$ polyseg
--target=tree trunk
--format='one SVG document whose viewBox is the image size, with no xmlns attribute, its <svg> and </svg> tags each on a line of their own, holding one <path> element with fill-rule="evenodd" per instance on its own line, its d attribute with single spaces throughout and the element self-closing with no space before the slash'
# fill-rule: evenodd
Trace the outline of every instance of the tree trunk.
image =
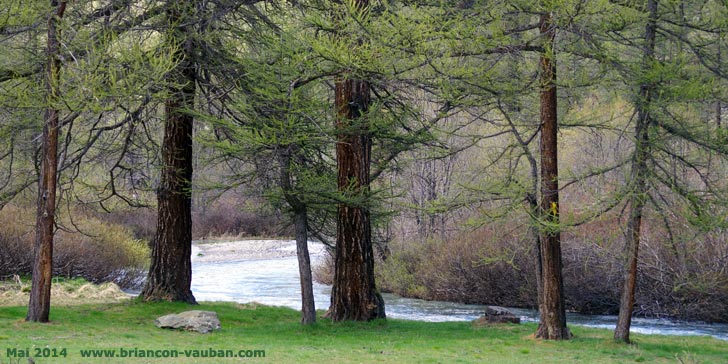
<svg viewBox="0 0 728 364">
<path fill-rule="evenodd" d="M 544 39 L 544 51 L 540 56 L 541 90 L 541 203 L 540 209 L 544 225 L 541 230 L 539 254 L 541 255 L 540 268 L 541 274 L 540 323 L 535 336 L 539 338 L 554 340 L 569 339 L 571 335 L 566 325 L 565 304 L 563 288 L 559 217 L 557 138 L 558 125 L 557 114 L 557 89 L 555 84 L 556 72 L 554 57 L 554 33 L 551 14 L 542 14 L 540 21 L 540 30 Z"/>
<path fill-rule="evenodd" d="M 374 273 L 374 259 L 371 235 L 370 213 L 367 204 L 372 143 L 367 124 L 364 118 L 370 103 L 370 87 L 368 82 L 360 80 L 339 80 L 335 86 L 335 104 L 338 114 L 337 127 L 338 133 L 336 149 L 338 176 L 338 188 L 347 200 L 339 204 L 337 214 L 337 234 L 334 279 L 331 296 L 331 305 L 329 314 L 333 321 L 354 320 L 364 321 L 385 317 L 384 303 L 375 286 Z"/>
<path fill-rule="evenodd" d="M 40 175 L 39 179 L 36 222 L 36 234 L 34 246 L 34 257 L 32 277 L 32 284 L 26 321 L 49 322 L 53 260 L 53 241 L 54 237 L 58 164 L 59 116 L 59 110 L 55 109 L 54 104 L 60 96 L 58 87 L 61 63 L 59 57 L 60 49 L 59 30 L 56 24 L 63 16 L 68 2 L 52 0 L 51 5 L 56 11 L 48 18 L 47 51 L 47 96 L 49 105 L 46 111 L 43 132 Z"/>
<path fill-rule="evenodd" d="M 529 236 L 535 244 L 536 250 L 536 257 L 535 261 L 536 273 L 536 287 L 538 311 L 539 313 L 547 311 L 544 306 L 543 291 L 543 257 L 540 230 L 538 226 L 538 221 L 534 222 L 532 220 L 533 225 L 529 227 Z M 539 201 L 535 199 L 535 194 L 534 196 L 534 202 L 529 204 L 530 211 L 536 216 L 540 215 L 540 211 Z M 540 323 L 539 328 L 542 327 Z"/>
<path fill-rule="evenodd" d="M 280 148 L 278 157 L 280 168 L 279 184 L 283 192 L 284 197 L 294 213 L 294 217 L 295 233 L 301 290 L 302 304 L 302 318 L 301 323 L 304 325 L 315 323 L 316 319 L 315 304 L 313 289 L 310 256 L 308 248 L 308 221 L 307 208 L 306 204 L 297 197 L 294 190 L 293 181 L 290 170 L 291 166 L 292 151 L 296 151 L 299 149 L 294 145 L 285 146 Z"/>
<path fill-rule="evenodd" d="M 715 108 L 716 114 L 716 124 L 718 128 L 721 128 L 722 120 L 722 105 L 721 101 L 717 101 L 716 104 Z"/>
<path fill-rule="evenodd" d="M 722 120 L 722 104 L 720 100 L 716 101 L 715 109 L 716 113 L 716 124 L 718 128 L 721 128 Z M 720 37 L 718 38 L 717 47 L 717 63 L 720 64 L 722 59 Z"/>
<path fill-rule="evenodd" d="M 650 153 L 650 146 L 649 131 L 651 120 L 649 110 L 654 88 L 654 84 L 649 83 L 641 85 L 639 98 L 637 102 L 637 118 L 635 128 L 635 150 L 632 160 L 632 172 L 631 181 L 633 185 L 629 200 L 630 210 L 626 233 L 627 268 L 625 273 L 622 291 L 618 321 L 615 329 L 614 340 L 629 343 L 631 320 L 634 306 L 637 275 L 638 254 L 641 235 L 641 226 L 643 210 L 647 197 L 647 163 Z M 645 30 L 645 40 L 643 69 L 646 73 L 652 65 L 654 58 L 656 31 L 657 9 L 658 5 L 656 0 L 648 0 L 649 18 Z"/>
<path fill-rule="evenodd" d="M 165 103 L 165 130 L 162 148 L 162 159 L 164 164 L 162 168 L 160 184 L 157 191 L 158 209 L 157 229 L 152 252 L 152 261 L 146 283 L 141 295 L 146 300 L 164 300 L 197 303 L 191 291 L 191 185 L 193 169 L 192 149 L 193 117 L 186 112 L 194 108 L 195 84 L 195 72 L 192 60 L 192 44 L 187 34 L 186 26 L 178 26 L 190 21 L 189 13 L 195 9 L 186 2 L 171 2 L 167 11 L 168 23 L 174 29 L 170 30 L 168 43 L 179 46 L 176 56 L 178 62 L 175 70 L 169 74 L 169 97 Z"/>
<path fill-rule="evenodd" d="M 307 212 L 305 207 L 301 210 L 295 212 L 295 229 L 297 252 L 301 288 L 302 302 L 302 324 L 305 325 L 315 323 L 316 319 L 315 304 L 312 283 L 312 277 L 310 260 L 310 256 L 308 248 L 308 235 Z"/>
</svg>

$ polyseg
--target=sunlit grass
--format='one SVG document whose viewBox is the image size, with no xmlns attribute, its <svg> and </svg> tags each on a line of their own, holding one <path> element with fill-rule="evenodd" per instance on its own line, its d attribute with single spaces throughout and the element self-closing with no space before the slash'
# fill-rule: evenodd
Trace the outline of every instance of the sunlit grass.
<svg viewBox="0 0 728 364">
<path fill-rule="evenodd" d="M 35 358 L 36 363 L 234 363 L 241 361 L 267 363 L 555 363 L 633 363 L 637 362 L 660 363 L 725 363 L 728 356 L 728 343 L 705 337 L 681 337 L 634 335 L 636 345 L 622 345 L 611 341 L 611 331 L 574 327 L 575 339 L 562 342 L 535 341 L 531 335 L 535 329 L 532 324 L 478 327 L 466 322 L 432 323 L 397 320 L 335 324 L 323 319 L 313 326 L 301 327 L 299 313 L 291 309 L 250 304 L 242 305 L 231 303 L 204 303 L 198 306 L 170 303 L 143 303 L 132 301 L 125 303 L 56 307 L 51 310 L 51 324 L 24 323 L 25 307 L 0 307 L 0 364 L 19 362 L 7 357 L 7 349 L 39 348 L 66 349 L 67 357 L 49 358 Z M 163 350 L 265 350 L 265 358 L 143 358 L 83 359 L 79 351 L 90 349 L 100 350 L 121 348 Z M 223 330 L 208 334 L 164 330 L 154 327 L 153 320 L 158 316 L 191 309 L 218 311 Z"/>
</svg>

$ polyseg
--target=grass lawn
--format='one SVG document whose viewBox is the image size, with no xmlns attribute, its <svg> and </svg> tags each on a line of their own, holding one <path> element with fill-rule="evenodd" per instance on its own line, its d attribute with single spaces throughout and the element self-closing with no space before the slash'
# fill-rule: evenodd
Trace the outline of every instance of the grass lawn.
<svg viewBox="0 0 728 364">
<path fill-rule="evenodd" d="M 50 325 L 24 322 L 26 307 L 0 307 L 0 363 L 27 363 L 27 358 L 19 358 L 26 347 L 37 363 L 294 363 L 623 363 L 728 363 L 728 343 L 707 337 L 682 337 L 634 335 L 636 345 L 620 345 L 611 341 L 611 331 L 573 327 L 575 339 L 563 342 L 534 341 L 530 336 L 535 329 L 532 324 L 483 327 L 475 327 L 470 323 L 431 323 L 395 320 L 334 324 L 322 318 L 314 326 L 304 327 L 299 324 L 299 313 L 291 309 L 250 304 L 242 305 L 231 303 L 203 303 L 197 306 L 172 303 L 144 303 L 131 301 L 124 303 L 108 303 L 52 307 Z M 164 330 L 155 327 L 152 320 L 159 316 L 190 309 L 212 310 L 218 312 L 223 328 L 210 334 Z M 83 358 L 81 350 L 115 350 L 118 356 L 122 350 L 179 350 L 179 358 Z M 265 350 L 265 358 L 184 358 L 184 350 L 206 350 L 216 351 Z M 43 352 L 57 357 L 37 357 L 35 352 Z M 7 357 L 15 349 L 15 357 Z"/>
</svg>

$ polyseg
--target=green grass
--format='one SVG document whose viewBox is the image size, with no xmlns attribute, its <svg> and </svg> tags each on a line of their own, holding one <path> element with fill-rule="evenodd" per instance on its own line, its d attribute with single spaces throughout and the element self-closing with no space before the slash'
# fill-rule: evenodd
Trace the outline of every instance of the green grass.
<svg viewBox="0 0 728 364">
<path fill-rule="evenodd" d="M 7 350 L 30 348 L 31 356 L 36 349 L 66 349 L 67 356 L 58 358 L 35 358 L 36 363 L 254 363 L 537 363 L 707 363 L 728 364 L 728 343 L 711 338 L 634 335 L 636 345 L 621 345 L 611 341 L 611 331 L 574 327 L 575 339 L 562 342 L 536 341 L 530 336 L 535 329 L 532 324 L 477 327 L 465 322 L 433 323 L 393 320 L 364 323 L 332 323 L 324 319 L 309 328 L 299 325 L 299 313 L 291 309 L 256 305 L 241 305 L 230 303 L 205 303 L 195 306 L 172 303 L 145 303 L 131 301 L 126 303 L 81 305 L 52 308 L 50 324 L 27 323 L 23 319 L 26 313 L 26 307 L 0 307 L 0 363 L 27 363 L 25 358 L 7 358 Z M 265 358 L 226 359 L 178 358 L 171 359 L 155 358 L 81 358 L 80 349 L 102 349 L 195 349 L 232 350 L 236 352 L 241 349 L 265 350 Z M 210 334 L 164 330 L 155 327 L 152 322 L 157 316 L 190 309 L 212 310 L 218 312 L 223 328 Z"/>
</svg>

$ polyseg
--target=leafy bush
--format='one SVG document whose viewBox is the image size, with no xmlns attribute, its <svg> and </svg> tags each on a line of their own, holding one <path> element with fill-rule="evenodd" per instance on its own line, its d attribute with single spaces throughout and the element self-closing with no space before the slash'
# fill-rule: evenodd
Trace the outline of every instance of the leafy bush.
<svg viewBox="0 0 728 364">
<path fill-rule="evenodd" d="M 152 241 L 155 237 L 157 217 L 156 209 L 150 208 L 138 208 L 132 210 L 114 211 L 111 213 L 105 213 L 97 215 L 96 219 L 102 220 L 111 224 L 123 226 L 130 230 L 134 238 L 147 241 Z"/>
<path fill-rule="evenodd" d="M 256 204 L 245 200 L 239 197 L 225 195 L 208 203 L 194 206 L 192 212 L 192 233 L 193 239 L 199 239 L 223 237 L 274 237 L 292 235 L 287 221 L 273 212 L 265 210 Z M 157 217 L 156 210 L 152 208 L 143 209 L 125 210 L 114 211 L 110 214 L 97 215 L 98 219 L 126 227 L 131 230 L 135 238 L 152 242 L 155 236 Z"/>
<path fill-rule="evenodd" d="M 410 245 L 394 242 L 390 248 L 391 254 L 386 261 L 378 261 L 376 266 L 376 281 L 382 291 L 395 293 L 401 296 L 416 298 L 429 298 L 429 293 L 426 286 L 417 275 L 423 257 L 418 255 L 414 244 Z"/>
<path fill-rule="evenodd" d="M 527 230 L 492 223 L 475 231 L 464 233 L 447 240 L 432 239 L 425 241 L 396 241 L 389 245 L 390 254 L 387 260 L 376 265 L 378 286 L 385 291 L 416 298 L 522 307 L 536 307 L 537 301 L 535 284 L 537 263 L 534 243 L 527 235 Z M 670 243 L 666 233 L 657 229 L 645 229 L 640 255 L 639 272 L 634 315 L 656 317 L 667 317 L 714 322 L 728 322 L 728 246 L 723 231 L 710 232 L 696 237 L 688 228 L 681 236 L 677 230 L 671 231 L 678 242 Z M 623 239 L 619 229 L 615 229 L 616 220 L 605 219 L 589 223 L 562 233 L 562 249 L 565 298 L 568 310 L 590 314 L 617 314 L 624 270 Z"/>
<path fill-rule="evenodd" d="M 331 285 L 333 284 L 334 268 L 334 258 L 332 254 L 333 253 L 325 252 L 323 261 L 316 265 L 312 267 L 312 276 L 313 280 L 322 284 Z"/>
<path fill-rule="evenodd" d="M 509 234 L 495 234 L 496 225 L 446 241 L 434 239 L 416 243 L 392 243 L 390 257 L 377 267 L 378 286 L 383 290 L 410 297 L 470 303 L 485 303 L 497 305 L 520 306 L 534 306 L 536 297 L 531 294 L 535 287 L 533 265 L 530 254 L 524 244 L 520 244 L 522 238 L 513 233 Z"/>
<path fill-rule="evenodd" d="M 145 242 L 134 238 L 130 230 L 122 226 L 105 222 L 79 213 L 74 219 L 73 224 L 79 231 L 58 230 L 54 242 L 54 275 L 71 278 L 81 277 L 95 283 L 113 282 L 123 287 L 130 287 L 138 285 L 144 277 L 149 260 L 149 250 Z M 24 275 L 32 274 L 33 245 L 35 236 L 33 223 L 36 217 L 31 209 L 8 205 L 0 213 L 0 223 L 5 227 L 0 233 L 0 241 L 5 249 L 0 249 L 0 276 L 8 276 L 13 274 Z"/>
<path fill-rule="evenodd" d="M 226 236 L 271 237 L 275 237 L 283 235 L 287 232 L 283 226 L 285 226 L 281 219 L 274 215 L 248 211 L 242 211 L 237 207 L 222 203 L 217 203 L 203 210 L 198 209 L 193 212 L 193 236 L 196 238 L 206 238 Z"/>
</svg>

